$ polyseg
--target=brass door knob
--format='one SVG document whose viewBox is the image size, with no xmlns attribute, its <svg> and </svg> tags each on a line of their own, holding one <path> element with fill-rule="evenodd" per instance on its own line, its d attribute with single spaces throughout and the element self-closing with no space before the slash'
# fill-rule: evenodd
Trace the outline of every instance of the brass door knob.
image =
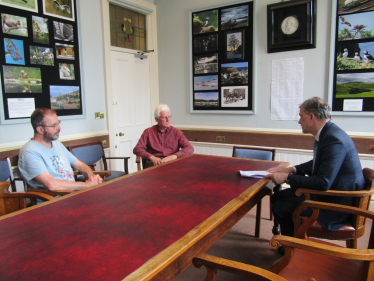
<svg viewBox="0 0 374 281">
<path fill-rule="evenodd" d="M 124 136 L 124 133 L 120 132 L 119 135 L 120 136 Z"/>
</svg>

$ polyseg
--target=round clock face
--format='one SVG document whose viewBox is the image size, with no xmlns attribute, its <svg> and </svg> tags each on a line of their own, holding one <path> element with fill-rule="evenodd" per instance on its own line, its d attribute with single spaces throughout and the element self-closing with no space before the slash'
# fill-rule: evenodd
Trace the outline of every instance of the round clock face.
<svg viewBox="0 0 374 281">
<path fill-rule="evenodd" d="M 298 27 L 299 27 L 299 23 L 298 19 L 294 16 L 287 16 L 283 21 L 281 25 L 281 29 L 284 34 L 289 35 L 290 35 L 297 31 Z"/>
</svg>

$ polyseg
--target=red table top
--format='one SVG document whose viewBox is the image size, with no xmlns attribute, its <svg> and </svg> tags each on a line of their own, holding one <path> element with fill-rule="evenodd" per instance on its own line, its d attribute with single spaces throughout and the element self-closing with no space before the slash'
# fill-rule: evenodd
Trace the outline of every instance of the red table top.
<svg viewBox="0 0 374 281">
<path fill-rule="evenodd" d="M 61 200 L 48 204 L 0 221 L 0 280 L 121 280 L 163 250 L 168 247 L 242 193 L 259 180 L 240 177 L 238 170 L 265 170 L 271 167 L 278 166 L 280 162 L 253 161 L 244 159 L 191 155 L 169 164 L 137 173 Z"/>
</svg>

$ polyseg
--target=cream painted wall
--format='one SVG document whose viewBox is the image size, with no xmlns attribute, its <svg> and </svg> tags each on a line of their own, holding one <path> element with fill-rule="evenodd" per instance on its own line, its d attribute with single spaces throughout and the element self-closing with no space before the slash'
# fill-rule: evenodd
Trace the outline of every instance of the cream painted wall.
<svg viewBox="0 0 374 281">
<path fill-rule="evenodd" d="M 173 123 L 181 127 L 190 125 L 211 126 L 274 129 L 299 130 L 300 128 L 296 121 L 272 121 L 270 115 L 270 94 L 271 66 L 272 60 L 277 59 L 303 57 L 305 62 L 304 98 L 319 96 L 327 100 L 328 92 L 330 49 L 330 32 L 332 9 L 332 0 L 317 0 L 317 48 L 314 49 L 267 54 L 267 23 L 266 16 L 268 4 L 279 2 L 278 0 L 255 0 L 254 18 L 256 29 L 254 34 L 255 54 L 255 71 L 257 75 L 256 85 L 257 105 L 257 115 L 190 114 L 190 83 L 189 31 L 190 25 L 189 10 L 204 9 L 220 5 L 228 5 L 247 1 L 209 0 L 155 0 L 158 12 L 158 40 L 159 62 L 160 102 L 170 104 L 173 117 Z M 369 125 L 372 117 L 350 117 L 334 116 L 333 121 L 348 132 L 370 132 L 373 136 L 374 126 Z"/>
</svg>

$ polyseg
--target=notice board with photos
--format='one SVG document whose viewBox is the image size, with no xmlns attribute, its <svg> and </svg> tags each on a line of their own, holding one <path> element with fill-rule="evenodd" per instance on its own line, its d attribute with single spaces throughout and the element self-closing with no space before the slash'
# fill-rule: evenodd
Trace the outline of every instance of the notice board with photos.
<svg viewBox="0 0 374 281">
<path fill-rule="evenodd" d="M 331 78 L 331 91 L 329 97 L 329 102 L 332 106 L 333 115 L 345 115 L 370 116 L 374 115 L 374 11 L 374 1 L 368 0 L 356 0 L 352 1 L 340 0 L 333 0 L 333 15 L 332 19 L 336 21 L 333 27 L 335 32 L 333 37 L 332 46 L 332 53 L 333 61 L 330 72 Z"/>
<path fill-rule="evenodd" d="M 231 113 L 254 114 L 254 94 L 252 89 L 253 43 L 253 2 L 244 2 L 239 4 L 195 11 L 191 12 L 191 38 L 190 42 L 191 46 L 191 112 L 198 113 Z"/>
<path fill-rule="evenodd" d="M 1 16 L 1 41 L 0 45 L 1 81 L 2 102 L 3 106 L 2 122 L 21 119 L 29 118 L 33 110 L 37 108 L 50 108 L 56 111 L 58 116 L 82 115 L 82 103 L 81 80 L 79 60 L 80 60 L 78 36 L 76 5 L 75 0 L 29 0 L 25 1 L 13 0 L 0 0 Z"/>
</svg>

